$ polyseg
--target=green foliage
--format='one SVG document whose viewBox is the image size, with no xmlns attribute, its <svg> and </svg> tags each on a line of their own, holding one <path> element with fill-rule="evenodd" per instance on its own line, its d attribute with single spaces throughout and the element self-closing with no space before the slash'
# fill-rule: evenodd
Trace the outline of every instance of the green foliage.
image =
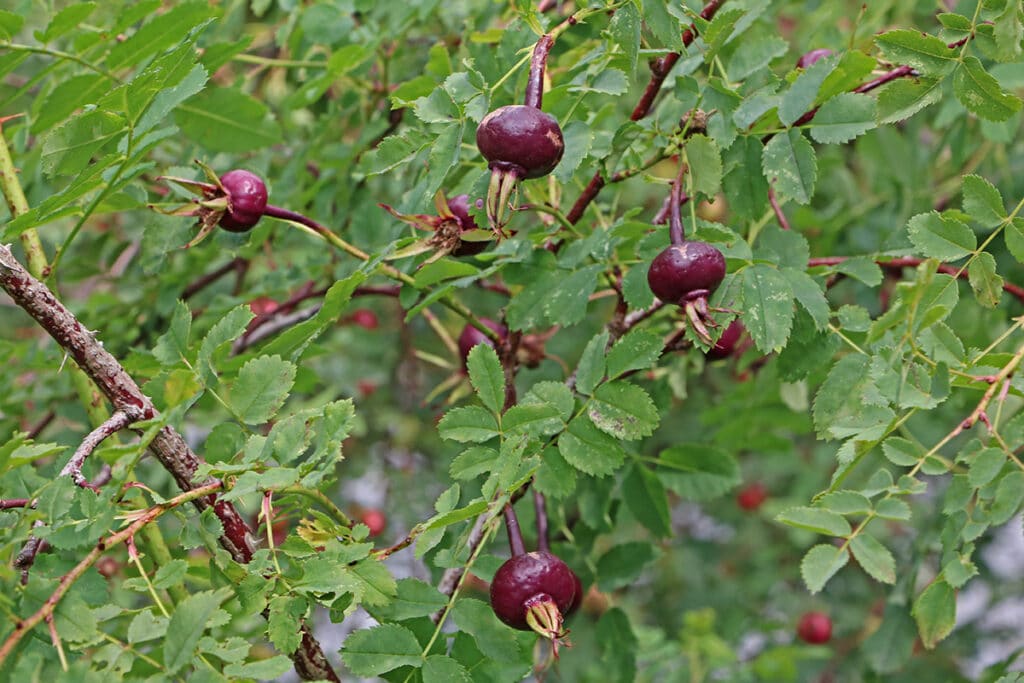
<svg viewBox="0 0 1024 683">
<path fill-rule="evenodd" d="M 0 117 L 15 169 L 0 164 L 0 239 L 22 260 L 38 236 L 47 262 L 46 284 L 152 399 L 160 415 L 104 440 L 90 454 L 82 474 L 103 482 L 96 495 L 60 473 L 105 409 L 67 368 L 75 361 L 14 305 L 0 307 L 0 352 L 6 360 L 0 416 L 0 642 L 0 680 L 271 680 L 310 654 L 305 632 L 342 647 L 326 655 L 343 677 L 494 683 L 521 680 L 550 663 L 536 635 L 502 625 L 478 589 L 504 561 L 501 510 L 514 502 L 530 549 L 537 546 L 532 491 L 545 495 L 552 547 L 579 575 L 587 592 L 555 676 L 574 681 L 937 680 L 1014 680 L 1015 658 L 977 665 L 998 636 L 983 619 L 957 622 L 957 599 L 979 585 L 997 601 L 1019 595 L 1022 577 L 991 559 L 1024 507 L 1022 342 L 1024 9 L 1017 0 L 933 4 L 728 0 L 707 18 L 700 2 L 327 2 L 15 3 L 0 12 Z M 482 207 L 492 174 L 473 146 L 476 125 L 492 109 L 522 101 L 534 42 L 553 31 L 542 102 L 564 131 L 565 155 L 551 176 L 518 183 L 511 221 L 498 236 Z M 717 361 L 676 302 L 656 302 L 646 280 L 650 260 L 670 242 L 662 217 L 676 177 L 687 200 L 680 209 L 686 238 L 710 242 L 726 256 L 727 276 L 706 302 L 690 302 L 713 340 L 737 319 L 746 329 L 731 356 Z M 266 178 L 272 208 L 248 234 L 219 230 L 188 248 L 196 213 L 225 207 L 182 189 L 205 175 L 244 167 Z M 831 612 L 836 640 L 822 647 L 797 642 L 793 624 L 810 608 Z M 173 428 L 200 457 L 175 477 L 153 456 Z M 214 507 L 152 508 L 213 477 L 225 483 Z M 488 317 L 509 330 L 460 358 L 454 335 Z M 479 230 L 459 234 L 443 203 L 464 193 Z M 249 562 L 227 552 L 241 519 L 254 525 Z M 107 541 L 147 510 L 160 513 L 126 544 Z M 745 483 L 763 483 L 768 500 L 750 506 L 732 494 Z M 382 536 L 372 536 L 366 513 L 380 506 L 390 519 Z M 834 54 L 798 69 L 797 55 L 826 46 Z M 34 561 L 14 562 L 33 539 L 46 541 Z M 366 612 L 376 625 L 349 629 Z"/>
</svg>

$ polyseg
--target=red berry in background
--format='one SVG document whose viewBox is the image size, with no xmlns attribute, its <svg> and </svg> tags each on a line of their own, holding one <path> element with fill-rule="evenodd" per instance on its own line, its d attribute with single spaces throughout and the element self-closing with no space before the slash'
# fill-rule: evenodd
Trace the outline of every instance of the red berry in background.
<svg viewBox="0 0 1024 683">
<path fill-rule="evenodd" d="M 358 391 L 363 398 L 367 398 L 373 394 L 378 388 L 376 383 L 370 380 L 358 380 L 356 384 Z"/>
<path fill-rule="evenodd" d="M 275 312 L 279 306 L 276 301 L 268 297 L 261 296 L 254 299 L 249 303 L 250 310 L 256 315 L 265 315 Z"/>
<path fill-rule="evenodd" d="M 116 575 L 120 570 L 120 562 L 109 556 L 102 556 L 97 561 L 95 566 L 98 573 L 105 578 L 109 579 Z"/>
<path fill-rule="evenodd" d="M 498 108 L 486 115 L 477 128 L 476 141 L 479 151 L 488 160 L 490 168 L 509 172 L 519 178 L 537 178 L 547 175 L 556 167 L 564 152 L 564 139 L 560 128 L 555 118 L 537 108 L 524 105 L 509 105 Z"/>
<path fill-rule="evenodd" d="M 708 350 L 706 354 L 707 359 L 718 360 L 730 357 L 736 350 L 737 344 L 745 331 L 745 327 L 737 318 L 728 326 L 713 347 Z"/>
<path fill-rule="evenodd" d="M 804 641 L 810 644 L 822 644 L 826 643 L 831 639 L 832 629 L 832 622 L 828 615 L 821 612 L 808 612 L 803 615 L 800 620 L 797 627 L 797 634 Z"/>
<path fill-rule="evenodd" d="M 486 344 L 493 347 L 493 343 L 491 339 L 475 327 L 471 325 L 467 324 L 462 331 L 457 342 L 460 356 L 463 368 L 465 368 L 468 356 L 471 350 L 479 344 Z M 507 335 L 507 328 L 499 323 L 486 318 L 480 318 L 482 323 L 503 338 Z"/>
<path fill-rule="evenodd" d="M 379 535 L 385 530 L 387 523 L 384 513 L 377 509 L 370 508 L 363 511 L 360 516 L 360 521 L 369 528 L 369 535 L 371 538 Z"/>
<path fill-rule="evenodd" d="M 374 330 L 378 328 L 379 324 L 378 317 L 374 311 L 367 309 L 358 309 L 351 314 L 350 318 L 353 323 L 367 330 Z"/>
<path fill-rule="evenodd" d="M 708 297 L 720 285 L 726 274 L 726 265 L 725 258 L 719 250 L 710 244 L 699 241 L 686 241 L 681 244 L 671 245 L 655 257 L 648 270 L 648 281 L 651 291 L 660 299 L 666 303 L 682 305 L 686 300 L 698 296 Z"/>
<path fill-rule="evenodd" d="M 246 170 L 236 169 L 223 174 L 219 179 L 227 195 L 228 201 L 228 209 L 221 218 L 218 224 L 225 229 L 232 232 L 246 232 L 255 226 L 262 216 L 267 204 L 268 197 L 266 185 L 260 177 Z"/>
<path fill-rule="evenodd" d="M 759 508 L 768 497 L 768 493 L 766 487 L 759 482 L 755 482 L 748 485 L 738 492 L 736 499 L 738 504 L 742 509 L 751 511 Z"/>
<path fill-rule="evenodd" d="M 557 609 L 557 626 L 553 623 L 545 624 L 545 635 L 556 637 L 552 630 L 560 631 L 562 617 L 578 606 L 577 591 L 580 584 L 577 576 L 561 559 L 547 551 L 536 551 L 513 556 L 500 566 L 491 583 L 490 596 L 492 608 L 498 618 L 511 627 L 522 630 L 537 630 L 531 623 L 531 611 Z"/>
<path fill-rule="evenodd" d="M 797 60 L 797 68 L 806 68 L 821 60 L 834 54 L 832 50 L 824 48 L 812 50 L 804 54 Z"/>
</svg>

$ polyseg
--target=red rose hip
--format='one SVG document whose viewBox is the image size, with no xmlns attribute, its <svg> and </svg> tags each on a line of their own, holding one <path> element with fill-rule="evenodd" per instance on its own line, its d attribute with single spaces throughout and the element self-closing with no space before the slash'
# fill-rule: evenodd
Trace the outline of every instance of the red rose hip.
<svg viewBox="0 0 1024 683">
<path fill-rule="evenodd" d="M 232 232 L 246 232 L 257 224 L 266 209 L 268 197 L 266 186 L 260 177 L 246 170 L 236 169 L 223 174 L 219 179 L 227 195 L 228 207 L 218 223 L 222 228 Z"/>
<path fill-rule="evenodd" d="M 800 620 L 797 627 L 797 634 L 804 641 L 810 644 L 822 644 L 826 643 L 831 639 L 832 629 L 832 622 L 828 615 L 821 612 L 808 612 L 803 615 Z"/>
</svg>

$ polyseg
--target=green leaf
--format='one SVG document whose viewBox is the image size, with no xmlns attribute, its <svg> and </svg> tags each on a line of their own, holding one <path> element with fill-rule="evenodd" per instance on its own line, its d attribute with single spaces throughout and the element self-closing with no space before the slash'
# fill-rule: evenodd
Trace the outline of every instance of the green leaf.
<svg viewBox="0 0 1024 683">
<path fill-rule="evenodd" d="M 14 38 L 21 29 L 24 23 L 24 17 L 18 14 L 4 10 L 0 10 L 0 35 L 9 40 Z"/>
<path fill-rule="evenodd" d="M 494 415 L 480 406 L 467 406 L 453 409 L 447 412 L 438 424 L 439 433 L 443 439 L 452 440 L 460 442 L 472 442 L 481 443 L 489 440 L 499 435 L 498 425 Z"/>
<path fill-rule="evenodd" d="M 444 655 L 431 655 L 423 661 L 422 675 L 423 683 L 472 683 L 473 680 L 468 670 L 456 660 Z"/>
<path fill-rule="evenodd" d="M 973 253 L 977 247 L 976 235 L 967 225 L 957 220 L 943 216 L 936 211 L 915 215 L 908 223 L 907 229 L 910 240 L 924 256 L 945 261 L 954 261 Z"/>
<path fill-rule="evenodd" d="M 843 93 L 825 102 L 820 108 L 811 123 L 810 132 L 812 139 L 823 144 L 843 144 L 876 127 L 876 100 L 868 95 L 849 93 Z"/>
<path fill-rule="evenodd" d="M 159 338 L 153 348 L 153 355 L 164 367 L 177 365 L 183 359 L 188 358 L 189 341 L 192 319 L 191 312 L 186 301 L 178 300 L 168 326 L 168 331 Z"/>
<path fill-rule="evenodd" d="M 297 369 L 295 365 L 275 355 L 258 357 L 247 362 L 240 371 L 237 379 L 231 387 L 229 402 L 239 418 L 248 424 L 261 424 L 273 417 L 287 399 L 295 378 Z"/>
<path fill-rule="evenodd" d="M 989 512 L 990 516 L 990 522 L 994 525 L 1004 524 L 1012 517 L 1018 513 L 1024 498 L 1024 472 L 1018 471 L 1013 471 L 1003 477 L 998 484 L 993 502 Z"/>
<path fill-rule="evenodd" d="M 346 666 L 357 676 L 369 677 L 376 676 L 402 666 L 420 667 L 423 662 L 421 658 L 422 649 L 413 632 L 406 628 L 395 624 L 384 624 L 368 629 L 358 630 L 347 636 L 342 649 L 342 658 Z"/>
<path fill-rule="evenodd" d="M 784 348 L 792 327 L 794 312 L 793 301 L 794 295 L 789 279 L 775 268 L 762 264 L 756 264 L 742 271 L 743 285 L 743 295 L 745 306 L 743 322 L 759 350 L 766 354 Z"/>
<path fill-rule="evenodd" d="M 622 498 L 632 515 L 653 534 L 660 537 L 669 537 L 672 533 L 670 514 L 666 492 L 658 476 L 640 464 L 633 464 L 622 483 Z"/>
<path fill-rule="evenodd" d="M 607 372 L 609 378 L 614 379 L 629 371 L 647 369 L 654 366 L 660 357 L 664 345 L 661 337 L 641 327 L 635 327 L 615 343 L 609 351 L 606 358 Z"/>
<path fill-rule="evenodd" d="M 787 525 L 816 532 L 820 534 L 841 537 L 848 537 L 852 532 L 849 522 L 841 515 L 826 509 L 807 507 L 794 507 L 777 514 L 776 520 Z"/>
<path fill-rule="evenodd" d="M 685 52 L 681 37 L 682 31 L 679 20 L 669 13 L 665 3 L 661 0 L 643 0 L 643 15 L 647 26 L 654 35 L 664 46 L 675 52 Z"/>
<path fill-rule="evenodd" d="M 197 646 L 209 620 L 231 593 L 229 589 L 223 588 L 217 591 L 204 591 L 190 595 L 177 604 L 168 624 L 166 635 L 163 645 L 163 661 L 167 673 L 172 675 L 180 671 L 187 665 L 191 663 L 196 653 Z"/>
<path fill-rule="evenodd" d="M 605 351 L 609 337 L 607 330 L 602 330 L 589 341 L 585 348 L 577 366 L 575 387 L 578 392 L 589 396 L 605 374 Z"/>
<path fill-rule="evenodd" d="M 518 661 L 522 654 L 519 644 L 515 638 L 511 637 L 508 627 L 498 621 L 489 604 L 473 598 L 462 598 L 456 602 L 453 611 L 454 621 L 460 630 L 472 635 L 481 652 L 489 659 L 505 663 Z"/>
<path fill-rule="evenodd" d="M 882 283 L 883 277 L 882 271 L 879 265 L 872 259 L 865 257 L 852 257 L 835 266 L 836 271 L 849 276 L 871 287 L 876 287 Z"/>
<path fill-rule="evenodd" d="M 921 449 L 908 440 L 901 437 L 890 437 L 883 442 L 882 446 L 884 455 L 889 461 L 898 466 L 907 467 L 911 467 L 916 466 L 919 460 L 925 453 Z"/>
<path fill-rule="evenodd" d="M 233 663 L 224 667 L 224 675 L 234 680 L 244 679 L 255 680 L 273 680 L 278 679 L 294 669 L 294 665 L 291 659 L 284 655 L 277 655 L 262 660 L 247 662 L 243 664 Z"/>
<path fill-rule="evenodd" d="M 820 544 L 811 548 L 805 555 L 801 563 L 801 574 L 805 584 L 811 593 L 816 593 L 822 590 L 831 577 L 846 565 L 849 560 L 849 553 L 844 549 L 828 544 Z"/>
<path fill-rule="evenodd" d="M 42 33 L 37 35 L 40 42 L 47 43 L 70 32 L 80 24 L 94 11 L 97 6 L 95 2 L 82 2 L 67 6 L 56 13 Z"/>
<path fill-rule="evenodd" d="M 854 491 L 838 490 L 823 495 L 817 500 L 817 504 L 821 507 L 843 515 L 858 514 L 866 514 L 871 511 L 871 502 L 864 494 Z"/>
<path fill-rule="evenodd" d="M 1000 448 L 991 447 L 982 450 L 971 458 L 968 480 L 971 486 L 975 488 L 981 488 L 993 481 L 1007 462 L 1007 457 Z"/>
<path fill-rule="evenodd" d="M 587 413 L 594 425 L 606 433 L 619 439 L 630 440 L 640 439 L 653 433 L 659 422 L 658 410 L 650 396 L 642 388 L 625 381 L 616 381 L 603 384 L 597 388 L 592 399 L 589 403 Z"/>
<path fill-rule="evenodd" d="M 1005 218 L 1006 212 L 1001 194 L 995 186 L 983 177 L 971 174 L 964 176 L 962 186 L 964 211 L 970 215 L 973 220 L 987 228 L 993 228 L 999 225 Z"/>
<path fill-rule="evenodd" d="M 566 462 L 584 473 L 600 477 L 613 473 L 625 459 L 625 453 L 617 440 L 597 428 L 587 416 L 580 416 L 571 421 L 566 431 L 558 440 L 558 450 Z"/>
<path fill-rule="evenodd" d="M 602 614 L 596 626 L 597 636 L 601 651 L 601 680 L 605 683 L 632 683 L 636 680 L 638 641 L 627 615 L 621 608 L 613 607 Z"/>
<path fill-rule="evenodd" d="M 570 389 L 563 382 L 547 381 L 536 383 L 519 403 L 527 405 L 534 404 L 546 404 L 555 408 L 563 422 L 567 422 L 573 415 L 575 408 L 575 400 Z"/>
<path fill-rule="evenodd" d="M 877 113 L 879 124 L 896 123 L 905 120 L 928 106 L 939 101 L 942 96 L 942 80 L 923 77 L 915 80 L 901 79 L 891 82 L 880 91 L 877 102 Z"/>
<path fill-rule="evenodd" d="M 215 382 L 217 372 L 214 360 L 215 354 L 229 343 L 242 335 L 255 316 L 248 304 L 242 304 L 231 310 L 213 325 L 204 337 L 200 345 L 197 360 L 197 371 L 207 383 L 211 384 Z"/>
<path fill-rule="evenodd" d="M 644 542 L 626 542 L 613 547 L 603 554 L 597 561 L 597 576 L 599 589 L 606 591 L 612 591 L 632 584 L 638 577 L 647 565 L 655 560 L 659 554 L 652 544 Z"/>
<path fill-rule="evenodd" d="M 146 609 L 138 613 L 132 620 L 128 628 L 127 635 L 128 642 L 133 644 L 165 637 L 169 621 L 168 617 L 157 616 L 150 610 Z"/>
<path fill-rule="evenodd" d="M 175 121 L 186 136 L 213 152 L 238 153 L 248 152 L 278 144 L 282 141 L 282 130 L 266 105 L 240 90 L 228 88 L 216 88 L 199 93 L 186 104 L 179 105 L 175 111 Z"/>
<path fill-rule="evenodd" d="M 640 40 L 641 19 L 637 6 L 631 3 L 626 3 L 616 10 L 609 25 L 608 30 L 613 42 L 622 50 L 625 55 L 631 71 L 636 70 Z"/>
<path fill-rule="evenodd" d="M 820 285 L 804 271 L 791 268 L 782 268 L 781 272 L 789 283 L 796 299 L 811 316 L 818 331 L 827 329 L 831 316 L 830 306 Z"/>
<path fill-rule="evenodd" d="M 1004 237 L 1007 248 L 1016 260 L 1021 263 L 1024 263 L 1024 218 L 1017 217 L 1006 226 L 1004 233 Z"/>
<path fill-rule="evenodd" d="M 559 277 L 554 287 L 549 289 L 543 303 L 544 310 L 549 320 L 556 324 L 564 326 L 571 326 L 583 320 L 585 316 L 590 296 L 597 287 L 599 274 L 606 268 L 602 265 L 592 265 L 578 270 L 567 276 Z"/>
<path fill-rule="evenodd" d="M 915 599 L 912 610 L 922 642 L 926 648 L 932 649 L 951 632 L 955 625 L 956 613 L 956 594 L 952 587 L 944 580 L 940 578 L 934 581 Z"/>
<path fill-rule="evenodd" d="M 778 107 L 778 117 L 783 126 L 788 127 L 807 112 L 812 109 L 822 84 L 834 68 L 836 64 L 836 58 L 826 58 L 819 61 L 802 71 L 787 91 L 783 93 L 781 102 Z"/>
<path fill-rule="evenodd" d="M 813 195 L 817 174 L 817 164 L 816 157 L 812 144 L 796 129 L 790 129 L 774 136 L 765 147 L 762 158 L 764 175 L 770 184 L 774 183 L 776 194 L 793 200 L 800 204 L 808 204 Z"/>
<path fill-rule="evenodd" d="M 404 578 L 397 581 L 395 598 L 387 603 L 374 606 L 368 606 L 368 611 L 379 621 L 404 621 L 418 617 L 428 616 L 442 609 L 447 603 L 447 598 L 433 586 L 414 578 Z"/>
<path fill-rule="evenodd" d="M 993 33 L 997 50 L 996 57 L 1001 61 L 1010 61 L 1020 57 L 1022 51 L 1021 44 L 1024 39 L 1024 24 L 1021 20 L 1021 10 L 1019 1 L 1007 2 L 1004 11 L 994 19 L 994 28 Z"/>
<path fill-rule="evenodd" d="M 494 349 L 487 344 L 478 344 L 470 350 L 467 359 L 467 364 L 470 380 L 482 403 L 493 413 L 499 413 L 504 404 L 505 394 L 505 384 L 504 375 L 500 362 Z"/>
<path fill-rule="evenodd" d="M 277 354 L 296 361 L 304 350 L 320 335 L 336 324 L 342 312 L 351 299 L 355 290 L 366 278 L 365 274 L 357 272 L 344 279 L 336 281 L 328 290 L 324 298 L 322 307 L 313 318 L 292 327 L 278 336 L 263 349 L 269 355 Z"/>
<path fill-rule="evenodd" d="M 984 119 L 991 121 L 1005 121 L 1022 109 L 1022 100 L 1012 93 L 1004 91 L 997 80 L 986 71 L 976 56 L 968 55 L 954 75 L 953 84 L 954 93 L 959 101 L 969 110 Z"/>
<path fill-rule="evenodd" d="M 139 64 L 146 58 L 156 54 L 174 45 L 186 37 L 193 27 L 216 14 L 214 8 L 202 0 L 177 4 L 165 13 L 156 13 L 132 35 L 123 41 L 115 43 L 106 58 L 106 66 L 112 70 Z"/>
<path fill-rule="evenodd" d="M 898 29 L 876 36 L 875 41 L 883 55 L 890 62 L 907 65 L 928 76 L 944 76 L 956 65 L 957 52 L 949 47 L 939 38 L 909 29 Z"/>
<path fill-rule="evenodd" d="M 865 532 L 860 532 L 850 543 L 850 549 L 854 557 L 863 569 L 877 581 L 888 584 L 894 584 L 896 579 L 895 566 L 895 561 L 890 551 L 875 538 Z"/>
<path fill-rule="evenodd" d="M 715 141 L 705 135 L 698 134 L 690 137 L 686 143 L 685 150 L 692 180 L 692 191 L 702 193 L 707 197 L 713 199 L 721 188 L 723 169 L 720 151 Z"/>
<path fill-rule="evenodd" d="M 74 117 L 64 124 L 45 135 L 42 141 L 42 156 L 40 162 L 43 169 L 48 175 L 78 175 L 110 144 L 124 136 L 127 131 L 123 117 L 101 110 L 85 112 Z"/>
<path fill-rule="evenodd" d="M 912 515 L 909 505 L 903 500 L 896 498 L 883 498 L 876 503 L 875 510 L 876 516 L 883 519 L 902 521 L 910 520 Z"/>
<path fill-rule="evenodd" d="M 676 445 L 659 452 L 657 474 L 664 484 L 684 498 L 692 500 L 709 500 L 722 495 L 740 483 L 740 469 L 735 457 L 723 449 L 705 444 L 685 443 Z"/>
<path fill-rule="evenodd" d="M 1004 279 L 996 273 L 996 260 L 988 251 L 983 251 L 971 260 L 968 269 L 969 282 L 979 303 L 983 306 L 989 308 L 994 308 L 998 305 L 1003 289 Z"/>
<path fill-rule="evenodd" d="M 560 432 L 566 424 L 555 406 L 545 403 L 537 403 L 531 404 L 519 403 L 508 410 L 501 418 L 502 431 L 506 433 L 523 433 L 533 436 L 551 435 Z"/>
<path fill-rule="evenodd" d="M 564 147 L 562 158 L 553 173 L 554 177 L 560 182 L 569 183 L 580 165 L 590 152 L 594 137 L 594 132 L 588 124 L 577 119 L 569 122 L 562 128 Z"/>
<path fill-rule="evenodd" d="M 268 635 L 270 641 L 279 652 L 286 654 L 290 654 L 298 648 L 302 638 L 300 627 L 307 610 L 306 600 L 296 596 L 279 595 L 269 600 Z"/>
</svg>

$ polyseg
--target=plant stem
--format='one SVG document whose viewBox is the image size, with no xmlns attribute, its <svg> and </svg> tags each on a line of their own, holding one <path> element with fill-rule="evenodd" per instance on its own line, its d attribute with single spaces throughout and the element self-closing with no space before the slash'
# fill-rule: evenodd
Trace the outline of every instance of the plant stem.
<svg viewBox="0 0 1024 683">
<path fill-rule="evenodd" d="M 546 65 L 549 53 L 554 41 L 550 34 L 545 34 L 537 41 L 532 54 L 528 79 L 524 99 L 524 105 L 532 108 L 541 109 Z"/>
<path fill-rule="evenodd" d="M 550 552 L 549 529 L 545 498 L 542 493 L 533 487 L 533 496 L 538 536 L 538 550 L 546 552 Z"/>
<path fill-rule="evenodd" d="M 685 234 L 681 217 L 680 207 L 682 192 L 682 183 L 686 168 L 686 165 L 680 161 L 678 172 L 670 193 L 669 229 L 670 237 L 670 241 L 672 245 L 681 245 L 685 240 Z"/>
<path fill-rule="evenodd" d="M 508 535 L 510 550 L 513 557 L 522 555 L 526 553 L 522 534 L 517 517 L 511 503 L 507 503 L 504 508 L 504 515 L 506 527 Z"/>
</svg>

